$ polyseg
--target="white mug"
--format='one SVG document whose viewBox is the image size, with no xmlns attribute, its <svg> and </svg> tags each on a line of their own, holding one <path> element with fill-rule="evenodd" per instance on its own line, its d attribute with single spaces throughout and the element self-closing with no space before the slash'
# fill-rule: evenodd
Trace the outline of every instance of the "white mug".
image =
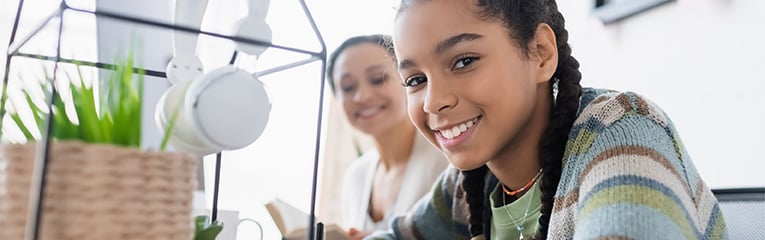
<svg viewBox="0 0 765 240">
<path fill-rule="evenodd" d="M 246 222 L 250 223 L 254 223 L 257 228 L 259 233 L 259 237 L 255 239 L 263 240 L 263 228 L 261 224 L 257 221 L 253 219 L 248 218 L 244 218 L 240 219 L 238 211 L 228 210 L 224 210 L 218 209 L 217 221 L 222 223 L 223 227 L 221 231 L 216 238 L 216 240 L 236 240 L 238 230 L 241 225 Z M 209 210 L 201 210 L 197 209 L 199 210 L 195 210 L 196 215 L 209 215 Z"/>
</svg>

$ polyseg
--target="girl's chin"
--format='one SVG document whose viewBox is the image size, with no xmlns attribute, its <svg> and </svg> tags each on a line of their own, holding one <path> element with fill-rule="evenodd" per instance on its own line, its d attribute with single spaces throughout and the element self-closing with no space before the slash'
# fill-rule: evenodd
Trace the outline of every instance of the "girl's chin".
<svg viewBox="0 0 765 240">
<path fill-rule="evenodd" d="M 485 162 L 480 162 L 474 161 L 477 159 L 455 159 L 454 157 L 450 157 L 449 160 L 452 165 L 457 169 L 461 170 L 462 171 L 466 171 L 473 170 L 479 168 L 484 165 L 485 165 Z"/>
</svg>

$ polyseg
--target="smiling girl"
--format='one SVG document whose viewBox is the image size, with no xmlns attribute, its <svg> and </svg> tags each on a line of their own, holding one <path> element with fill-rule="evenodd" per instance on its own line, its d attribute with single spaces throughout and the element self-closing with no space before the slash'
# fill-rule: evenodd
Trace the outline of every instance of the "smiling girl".
<svg viewBox="0 0 765 240">
<path fill-rule="evenodd" d="M 370 238 L 427 239 L 525 239 L 529 238 L 548 239 L 715 239 L 726 238 L 725 224 L 716 199 L 701 179 L 669 118 L 660 108 L 639 94 L 581 87 L 578 61 L 572 56 L 563 17 L 553 0 L 403 0 L 394 24 L 394 41 L 402 83 L 407 88 L 409 117 L 422 135 L 441 150 L 455 168 L 445 172 L 434 187 L 429 202 L 423 202 L 407 215 L 394 221 L 392 232 L 387 235 L 377 234 Z"/>
</svg>

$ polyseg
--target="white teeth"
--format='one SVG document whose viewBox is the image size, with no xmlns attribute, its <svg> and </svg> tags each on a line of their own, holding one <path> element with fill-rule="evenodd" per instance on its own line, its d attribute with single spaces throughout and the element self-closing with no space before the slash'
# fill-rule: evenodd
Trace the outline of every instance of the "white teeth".
<svg viewBox="0 0 765 240">
<path fill-rule="evenodd" d="M 454 128 L 444 130 L 440 130 L 440 132 L 445 138 L 450 139 L 460 136 L 461 134 L 474 125 L 474 121 L 476 121 L 475 119 L 456 126 L 452 127 Z"/>
<path fill-rule="evenodd" d="M 451 131 L 441 131 L 442 135 L 447 138 L 450 139 L 454 137 L 455 136 L 453 136 Z"/>
<path fill-rule="evenodd" d="M 368 108 L 370 109 L 365 109 L 361 111 L 358 112 L 358 115 L 361 117 L 368 117 L 373 115 L 377 113 L 380 109 L 381 108 Z"/>
<path fill-rule="evenodd" d="M 455 126 L 455 127 L 451 129 L 452 133 L 453 136 L 456 137 L 460 135 L 461 133 L 461 132 L 458 126 Z"/>
</svg>

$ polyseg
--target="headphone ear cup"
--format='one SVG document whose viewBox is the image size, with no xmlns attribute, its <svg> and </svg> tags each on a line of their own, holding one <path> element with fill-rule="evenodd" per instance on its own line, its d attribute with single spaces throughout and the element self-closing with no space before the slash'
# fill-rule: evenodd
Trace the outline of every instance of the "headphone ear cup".
<svg viewBox="0 0 765 240">
<path fill-rule="evenodd" d="M 249 17 L 245 17 L 237 22 L 236 27 L 236 36 L 259 40 L 270 44 L 272 40 L 272 32 L 270 26 L 265 21 L 265 19 L 261 19 Z M 259 56 L 267 50 L 268 46 L 260 46 L 260 45 L 237 42 L 237 48 L 238 50 L 251 55 Z"/>
<path fill-rule="evenodd" d="M 178 150 L 203 155 L 217 152 L 219 149 L 206 145 L 201 141 L 190 128 L 184 113 L 185 97 L 186 92 L 192 81 L 182 81 L 171 86 L 160 98 L 155 113 L 155 121 L 159 130 L 163 135 L 168 131 L 172 131 L 169 137 L 169 144 Z M 174 120 L 175 122 L 171 127 L 171 124 Z"/>
<path fill-rule="evenodd" d="M 217 146 L 224 150 L 236 150 L 247 146 L 254 142 L 264 131 L 270 115 L 271 103 L 267 92 L 263 83 L 244 70 L 231 66 L 226 66 L 207 73 L 198 81 L 193 82 L 189 87 L 186 94 L 185 116 L 191 128 L 201 140 L 210 146 Z"/>
</svg>

